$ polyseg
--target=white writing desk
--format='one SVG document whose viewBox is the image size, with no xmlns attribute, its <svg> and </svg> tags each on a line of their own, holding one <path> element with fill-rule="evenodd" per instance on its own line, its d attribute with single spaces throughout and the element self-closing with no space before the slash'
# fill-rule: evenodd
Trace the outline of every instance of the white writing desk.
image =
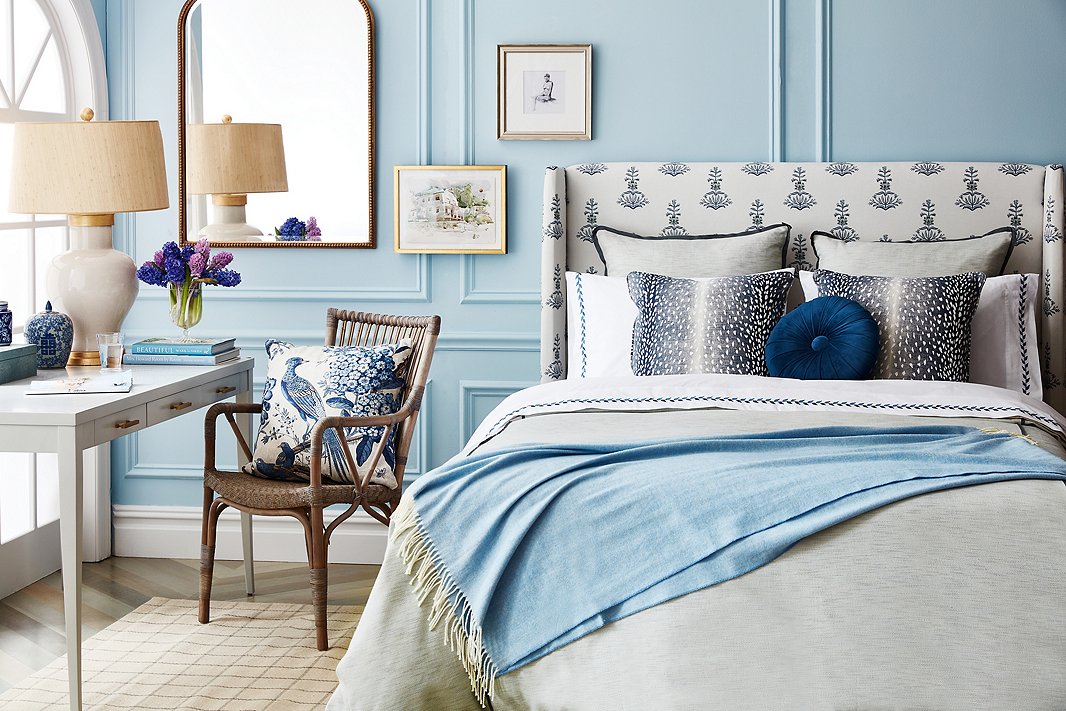
<svg viewBox="0 0 1066 711">
<path fill-rule="evenodd" d="M 233 397 L 239 402 L 250 402 L 253 358 L 242 358 L 222 365 L 203 367 L 177 366 L 126 366 L 134 372 L 134 385 L 130 393 L 112 394 L 25 395 L 30 380 L 22 380 L 0 385 L 0 452 L 57 452 L 59 467 L 59 505 L 62 573 L 70 702 L 71 710 L 81 711 L 81 699 L 82 455 L 84 450 Z M 251 594 L 252 561 L 250 516 L 242 514 L 246 583 Z M 99 374 L 98 366 L 39 372 L 35 379 L 73 377 Z M 240 425 L 248 441 L 252 442 L 250 416 L 239 416 Z"/>
</svg>

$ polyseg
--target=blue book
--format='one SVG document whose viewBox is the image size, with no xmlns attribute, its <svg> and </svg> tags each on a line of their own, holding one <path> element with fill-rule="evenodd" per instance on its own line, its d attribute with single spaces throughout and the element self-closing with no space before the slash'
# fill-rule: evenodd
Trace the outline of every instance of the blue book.
<svg viewBox="0 0 1066 711">
<path fill-rule="evenodd" d="M 122 362 L 126 365 L 184 365 L 207 366 L 220 364 L 237 358 L 240 353 L 239 349 L 234 348 L 219 354 L 209 355 L 154 354 L 145 354 L 129 353 L 124 355 Z"/>
<path fill-rule="evenodd" d="M 234 348 L 235 338 L 221 339 L 193 339 L 186 341 L 176 338 L 148 338 L 132 344 L 129 348 L 129 354 L 190 355 L 214 355 Z"/>
</svg>

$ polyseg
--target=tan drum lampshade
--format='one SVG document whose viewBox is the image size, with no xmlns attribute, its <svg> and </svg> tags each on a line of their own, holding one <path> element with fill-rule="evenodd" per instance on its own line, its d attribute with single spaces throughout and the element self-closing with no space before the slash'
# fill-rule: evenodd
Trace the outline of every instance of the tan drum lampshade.
<svg viewBox="0 0 1066 711">
<path fill-rule="evenodd" d="M 284 192 L 288 190 L 281 126 L 277 124 L 233 123 L 227 115 L 220 124 L 193 124 L 188 127 L 187 182 L 189 194 L 234 194 Z"/>
<path fill-rule="evenodd" d="M 115 213 L 166 209 L 169 201 L 161 132 L 158 121 L 117 121 L 91 122 L 92 112 L 86 109 L 80 122 L 31 123 L 15 123 L 9 206 L 9 212 L 30 214 L 111 215 Z"/>
<path fill-rule="evenodd" d="M 112 227 L 115 213 L 165 209 L 170 206 L 160 126 L 156 121 L 92 122 L 93 110 L 84 109 L 81 122 L 15 123 L 11 173 L 9 212 L 68 215 L 70 250 L 53 258 L 45 273 L 45 294 L 74 321 L 74 339 L 68 365 L 79 366 L 100 365 L 95 335 L 118 332 L 138 293 L 135 264 L 129 256 L 112 248 Z"/>
</svg>

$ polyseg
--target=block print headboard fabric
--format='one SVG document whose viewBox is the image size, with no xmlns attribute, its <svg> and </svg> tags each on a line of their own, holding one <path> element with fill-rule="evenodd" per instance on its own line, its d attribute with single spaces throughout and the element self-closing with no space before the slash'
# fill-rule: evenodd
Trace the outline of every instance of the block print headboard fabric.
<svg viewBox="0 0 1066 711">
<path fill-rule="evenodd" d="M 816 258 L 810 245 L 810 232 L 821 229 L 845 240 L 937 241 L 985 233 L 1004 225 L 1016 229 L 1016 244 L 1004 273 L 1040 273 L 1043 306 L 1038 310 L 1044 399 L 1061 412 L 1066 412 L 1063 302 L 1066 285 L 1062 167 L 1012 163 L 910 162 L 864 163 L 673 162 L 669 163 L 589 163 L 565 168 L 549 167 L 545 173 L 542 239 L 542 281 L 541 364 L 543 380 L 565 379 L 567 370 L 565 271 L 603 274 L 603 265 L 591 240 L 597 224 L 653 237 L 740 231 L 783 222 L 792 225 L 791 264 L 802 269 L 814 269 Z"/>
</svg>

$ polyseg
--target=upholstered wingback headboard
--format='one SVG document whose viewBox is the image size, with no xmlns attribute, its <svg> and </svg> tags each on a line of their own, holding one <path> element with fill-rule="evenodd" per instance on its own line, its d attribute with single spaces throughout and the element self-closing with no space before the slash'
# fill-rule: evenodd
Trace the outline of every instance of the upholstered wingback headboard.
<svg viewBox="0 0 1066 711">
<path fill-rule="evenodd" d="M 1064 246 L 1063 167 L 1008 163 L 673 163 L 593 163 L 545 170 L 542 269 L 542 375 L 545 380 L 566 378 L 567 366 L 565 271 L 603 273 L 603 266 L 591 241 L 592 229 L 600 224 L 650 236 L 732 232 L 780 222 L 792 225 L 791 261 L 796 266 L 809 269 L 816 266 L 808 235 L 816 228 L 857 240 L 933 240 L 964 237 L 1007 225 L 1016 228 L 1016 244 L 1006 271 L 1040 274 L 1043 299 L 1039 320 L 1045 401 L 1066 413 L 1066 359 L 1063 352 Z"/>
</svg>

